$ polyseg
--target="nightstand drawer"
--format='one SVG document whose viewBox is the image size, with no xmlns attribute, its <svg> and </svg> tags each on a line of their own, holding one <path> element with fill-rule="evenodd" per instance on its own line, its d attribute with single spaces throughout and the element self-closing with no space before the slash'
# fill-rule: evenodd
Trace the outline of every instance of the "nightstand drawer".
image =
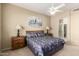
<svg viewBox="0 0 79 59">
<path fill-rule="evenodd" d="M 25 41 L 23 40 L 24 41 L 21 40 L 17 41 L 20 43 L 23 43 Z"/>
<path fill-rule="evenodd" d="M 19 47 L 23 47 L 25 45 L 21 43 L 20 42 Z"/>
</svg>

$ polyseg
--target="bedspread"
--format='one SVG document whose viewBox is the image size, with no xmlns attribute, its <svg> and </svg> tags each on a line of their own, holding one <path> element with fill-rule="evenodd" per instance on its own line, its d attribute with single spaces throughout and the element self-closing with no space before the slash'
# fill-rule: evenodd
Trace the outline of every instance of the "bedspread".
<svg viewBox="0 0 79 59">
<path fill-rule="evenodd" d="M 34 54 L 40 56 L 47 55 L 48 52 L 54 51 L 59 47 L 63 46 L 64 44 L 64 40 L 62 39 L 50 36 L 42 36 L 40 37 L 31 37 L 27 38 L 27 44 L 30 49 L 31 49 Z"/>
</svg>

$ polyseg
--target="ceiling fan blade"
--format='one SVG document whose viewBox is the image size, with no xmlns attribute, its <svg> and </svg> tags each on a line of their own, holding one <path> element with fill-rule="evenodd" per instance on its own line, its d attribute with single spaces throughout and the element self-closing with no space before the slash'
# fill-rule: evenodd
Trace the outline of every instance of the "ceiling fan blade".
<svg viewBox="0 0 79 59">
<path fill-rule="evenodd" d="M 55 9 L 59 9 L 65 6 L 65 4 L 62 4 L 56 7 L 55 8 Z"/>
<path fill-rule="evenodd" d="M 52 15 L 53 15 L 57 12 L 63 12 L 60 10 L 55 10 L 53 11 L 47 11 Z"/>
<path fill-rule="evenodd" d="M 57 12 L 63 12 L 60 10 L 54 10 Z"/>
</svg>

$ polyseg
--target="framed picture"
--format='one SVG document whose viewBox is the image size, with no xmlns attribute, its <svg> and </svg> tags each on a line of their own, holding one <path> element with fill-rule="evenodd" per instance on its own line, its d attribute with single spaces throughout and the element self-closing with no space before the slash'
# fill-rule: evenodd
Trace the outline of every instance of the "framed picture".
<svg viewBox="0 0 79 59">
<path fill-rule="evenodd" d="M 41 18 L 33 16 L 32 16 L 28 18 L 29 22 L 28 20 L 28 25 L 32 27 L 38 27 L 42 26 L 42 22 Z"/>
</svg>

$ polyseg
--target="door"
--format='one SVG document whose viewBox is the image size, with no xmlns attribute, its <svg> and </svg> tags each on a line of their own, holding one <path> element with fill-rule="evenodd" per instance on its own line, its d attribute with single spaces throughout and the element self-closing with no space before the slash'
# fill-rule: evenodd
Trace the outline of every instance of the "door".
<svg viewBox="0 0 79 59">
<path fill-rule="evenodd" d="M 65 40 L 66 40 L 67 36 L 67 19 L 63 18 L 64 19 L 60 19 L 59 22 L 59 38 L 61 38 Z"/>
<path fill-rule="evenodd" d="M 71 16 L 71 38 L 72 44 L 74 44 L 79 45 L 79 11 L 72 11 Z"/>
</svg>

